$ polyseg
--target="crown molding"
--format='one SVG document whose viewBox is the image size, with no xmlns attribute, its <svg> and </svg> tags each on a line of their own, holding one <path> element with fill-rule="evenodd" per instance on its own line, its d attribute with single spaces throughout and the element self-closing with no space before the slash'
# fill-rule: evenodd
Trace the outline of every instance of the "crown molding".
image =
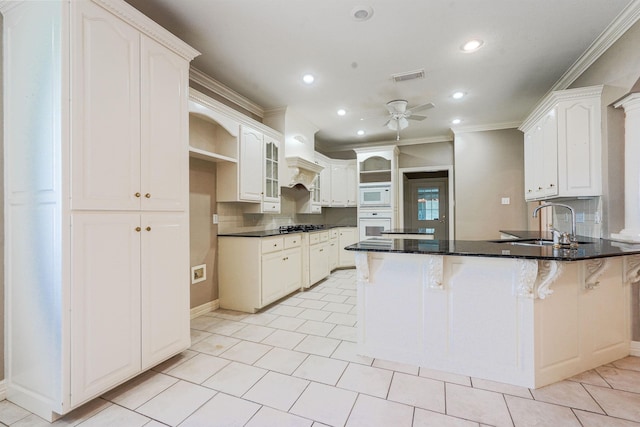
<svg viewBox="0 0 640 427">
<path fill-rule="evenodd" d="M 249 99 L 243 96 L 217 81 L 201 71 L 191 66 L 189 76 L 190 80 L 200 85 L 214 93 L 228 100 L 243 109 L 263 119 L 266 111 L 260 106 Z"/>
<path fill-rule="evenodd" d="M 458 134 L 473 132 L 490 131 L 510 129 L 517 129 L 522 123 L 520 120 L 515 122 L 509 122 L 490 124 L 481 125 L 475 126 L 467 126 L 452 128 L 452 132 L 457 135 Z"/>
<path fill-rule="evenodd" d="M 635 0 L 626 7 L 591 45 L 565 73 L 561 77 L 550 90 L 551 91 L 566 89 L 581 75 L 608 49 L 634 24 L 640 19 L 640 0 Z"/>
</svg>

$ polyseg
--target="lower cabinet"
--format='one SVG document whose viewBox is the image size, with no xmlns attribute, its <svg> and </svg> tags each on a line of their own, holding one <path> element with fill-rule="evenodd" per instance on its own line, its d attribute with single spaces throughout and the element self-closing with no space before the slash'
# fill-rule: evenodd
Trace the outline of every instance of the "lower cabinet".
<svg viewBox="0 0 640 427">
<path fill-rule="evenodd" d="M 312 285 L 328 277 L 331 271 L 329 264 L 329 232 L 326 231 L 311 233 L 309 237 L 309 284 Z"/>
<path fill-rule="evenodd" d="M 338 267 L 339 261 L 339 255 L 340 251 L 339 242 L 339 233 L 338 229 L 330 229 L 329 232 L 329 268 L 331 272 Z"/>
<path fill-rule="evenodd" d="M 73 368 L 71 376 L 71 406 L 79 404 L 185 349 L 190 345 L 189 298 L 186 275 L 188 264 L 187 222 L 184 214 L 161 213 L 137 214 L 84 213 L 73 215 L 72 236 L 72 256 L 74 260 L 71 281 L 71 357 Z"/>
<path fill-rule="evenodd" d="M 263 238 L 253 237 L 219 236 L 218 240 L 219 256 L 218 265 L 219 299 L 221 308 L 253 313 L 275 301 L 302 287 L 302 233 L 297 233 Z"/>
<path fill-rule="evenodd" d="M 356 227 L 346 227 L 344 228 L 339 228 L 338 237 L 338 249 L 339 247 L 338 266 L 341 267 L 355 267 L 355 251 L 348 251 L 344 249 L 345 247 L 353 244 L 358 242 L 358 233 Z"/>
</svg>

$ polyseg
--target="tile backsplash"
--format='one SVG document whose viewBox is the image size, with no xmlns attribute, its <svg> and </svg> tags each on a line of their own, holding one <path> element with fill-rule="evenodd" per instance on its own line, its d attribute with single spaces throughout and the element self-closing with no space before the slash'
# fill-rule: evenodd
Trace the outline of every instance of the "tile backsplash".
<svg viewBox="0 0 640 427">
<path fill-rule="evenodd" d="M 576 232 L 578 235 L 598 238 L 602 237 L 602 205 L 600 196 L 588 198 L 555 199 L 548 202 L 565 204 L 572 207 L 576 213 Z M 553 223 L 555 228 L 561 231 L 571 232 L 571 215 L 567 209 L 559 208 L 553 208 Z"/>
</svg>

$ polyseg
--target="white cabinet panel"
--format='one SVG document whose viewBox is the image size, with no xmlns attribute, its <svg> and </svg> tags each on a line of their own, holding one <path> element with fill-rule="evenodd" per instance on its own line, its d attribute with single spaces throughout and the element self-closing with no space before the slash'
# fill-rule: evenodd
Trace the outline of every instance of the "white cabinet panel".
<svg viewBox="0 0 640 427">
<path fill-rule="evenodd" d="M 263 177 L 263 134 L 253 129 L 243 126 L 241 130 L 240 145 L 240 156 L 239 165 L 240 169 L 239 186 L 239 196 L 240 200 L 249 201 L 262 201 Z"/>
<path fill-rule="evenodd" d="M 283 251 L 284 259 L 282 270 L 282 279 L 284 287 L 282 296 L 286 295 L 302 288 L 302 249 L 298 247 Z"/>
<path fill-rule="evenodd" d="M 343 207 L 347 206 L 347 172 L 346 165 L 342 164 L 331 164 L 331 207 Z"/>
<path fill-rule="evenodd" d="M 357 172 L 357 164 L 355 160 L 349 162 L 346 166 L 346 178 L 347 200 L 347 206 L 353 207 L 357 206 L 358 193 Z"/>
<path fill-rule="evenodd" d="M 329 276 L 330 272 L 329 265 L 329 260 L 330 252 L 328 243 L 318 243 L 310 247 L 309 254 L 309 278 L 310 286 Z"/>
<path fill-rule="evenodd" d="M 190 346 L 189 297 L 189 267 L 188 217 L 182 214 L 160 213 L 148 213 L 141 216 L 142 258 L 141 268 L 142 310 L 142 369 L 149 368 Z"/>
<path fill-rule="evenodd" d="M 74 214 L 72 229 L 72 255 L 74 259 L 71 282 L 71 337 L 71 357 L 73 368 L 71 379 L 71 404 L 75 405 L 117 384 L 139 371 L 141 366 L 140 342 L 141 336 L 140 311 L 141 302 L 140 287 L 140 233 L 139 228 L 140 216 L 136 214 Z"/>
<path fill-rule="evenodd" d="M 338 243 L 339 247 L 339 267 L 351 267 L 355 266 L 355 252 L 349 251 L 344 250 L 344 247 L 348 246 L 357 242 L 358 238 L 357 228 L 353 227 L 347 228 L 340 228 L 339 231 Z"/>
<path fill-rule="evenodd" d="M 142 210 L 184 210 L 188 204 L 188 154 L 188 115 L 187 96 L 189 64 L 177 55 L 151 39 L 143 36 L 141 46 L 142 99 L 141 110 L 141 178 L 139 190 L 142 195 L 141 204 Z"/>
<path fill-rule="evenodd" d="M 72 41 L 72 57 L 71 66 L 73 75 L 71 92 L 73 115 L 79 119 L 73 121 L 71 145 L 72 173 L 72 209 L 106 209 L 129 210 L 139 209 L 140 199 L 134 195 L 140 191 L 140 36 L 138 31 L 118 19 L 112 14 L 90 2 L 72 2 L 79 14 L 73 16 L 73 28 L 76 34 Z"/>
</svg>

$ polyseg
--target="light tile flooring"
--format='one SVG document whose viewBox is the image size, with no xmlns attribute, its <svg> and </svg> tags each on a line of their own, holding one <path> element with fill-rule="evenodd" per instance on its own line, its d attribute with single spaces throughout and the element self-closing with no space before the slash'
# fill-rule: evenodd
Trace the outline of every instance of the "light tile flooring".
<svg viewBox="0 0 640 427">
<path fill-rule="evenodd" d="M 533 390 L 364 357 L 356 355 L 355 270 L 340 270 L 307 292 L 298 293 L 261 313 L 250 315 L 220 309 L 192 320 L 192 348 L 62 418 L 54 425 L 111 426 L 248 426 L 393 426 L 527 426 L 640 427 L 640 358 L 629 357 L 544 388 Z M 4 400 L 0 405 L 0 423 L 12 426 L 43 426 L 49 423 Z"/>
</svg>

